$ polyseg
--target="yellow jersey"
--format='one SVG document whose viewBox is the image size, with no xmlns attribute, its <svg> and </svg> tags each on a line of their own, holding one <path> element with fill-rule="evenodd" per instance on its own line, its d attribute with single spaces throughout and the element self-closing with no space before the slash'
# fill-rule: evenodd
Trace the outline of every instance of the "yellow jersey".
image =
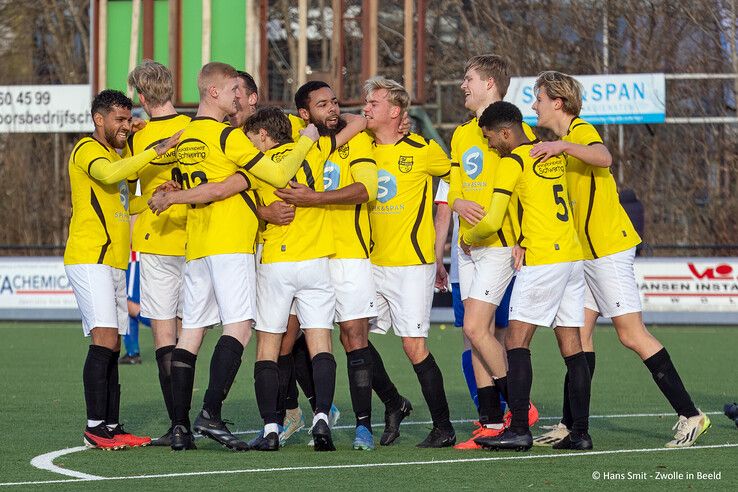
<svg viewBox="0 0 738 492">
<path fill-rule="evenodd" d="M 291 124 L 292 132 L 292 137 L 293 141 L 297 141 L 300 137 L 299 131 L 305 128 L 308 124 L 303 119 L 298 116 L 288 113 L 287 115 L 289 120 Z"/>
<path fill-rule="evenodd" d="M 458 198 L 475 202 L 483 206 L 486 213 L 492 193 L 492 185 L 501 157 L 497 150 L 490 148 L 476 117 L 471 120 L 457 127 L 452 137 L 451 144 L 451 154 L 452 166 L 450 178 L 449 197 L 449 205 Z M 509 213 L 505 217 L 501 228 L 494 235 L 473 246 L 498 247 L 512 247 L 516 242 L 516 225 L 515 221 L 516 207 L 515 201 L 511 199 L 508 209 Z M 467 221 L 459 216 L 459 238 L 472 227 Z M 523 123 L 525 134 L 531 141 L 537 138 L 528 124 Z"/>
<path fill-rule="evenodd" d="M 132 247 L 134 251 L 153 254 L 182 256 L 185 254 L 187 205 L 174 205 L 157 216 L 148 208 L 139 215 L 133 226 Z M 144 128 L 130 135 L 122 157 L 138 154 L 156 145 L 185 127 L 191 121 L 187 115 L 173 114 L 159 117 L 152 117 Z M 166 153 L 156 158 L 133 178 L 128 180 L 130 184 L 140 180 L 142 198 L 148 201 L 157 187 L 171 179 L 183 184 L 183 177 L 178 165 L 175 147 Z"/>
<path fill-rule="evenodd" d="M 371 240 L 368 207 L 368 203 L 354 204 L 328 205 L 333 226 L 336 253 L 334 257 L 343 259 L 356 258 L 369 258 L 369 246 Z M 323 177 L 325 192 L 340 189 L 359 181 L 357 175 L 360 168 L 369 167 L 376 176 L 377 168 L 373 153 L 373 140 L 368 134 L 362 132 L 353 137 L 349 142 L 334 151 L 325 163 Z"/>
<path fill-rule="evenodd" d="M 432 213 L 433 195 L 432 176 L 447 176 L 450 171 L 450 160 L 440 145 L 417 134 L 411 133 L 395 144 L 374 144 L 374 155 L 378 170 L 378 199 L 369 204 L 372 245 L 370 249 L 370 258 L 373 264 L 384 266 L 404 266 L 435 263 L 434 243 L 435 235 Z"/>
<path fill-rule="evenodd" d="M 609 168 L 590 165 L 572 156 L 567 156 L 567 181 L 576 229 L 581 243 L 585 259 L 594 259 L 627 250 L 639 244 L 641 240 L 620 202 L 615 181 Z M 569 126 L 568 132 L 561 140 L 582 145 L 590 145 L 603 142 L 595 127 L 578 117 L 574 117 Z"/>
<path fill-rule="evenodd" d="M 115 162 L 121 159 L 117 152 L 91 137 L 85 137 L 76 144 L 70 157 L 68 165 L 71 189 L 72 213 L 64 256 L 64 264 L 103 264 L 120 269 L 126 269 L 130 255 L 129 190 L 126 179 L 114 184 L 103 184 L 89 175 L 89 170 L 93 162 L 100 160 L 104 162 Z"/>
<path fill-rule="evenodd" d="M 261 235 L 264 245 L 260 263 L 295 262 L 330 256 L 335 252 L 332 225 L 327 206 L 317 206 L 313 207 L 296 207 L 293 222 L 283 226 L 267 223 L 265 229 Z M 316 145 L 310 150 L 294 178 L 297 182 L 305 185 L 318 192 L 324 191 L 323 174 L 323 166 L 329 155 L 335 150 L 334 139 L 330 137 L 321 137 Z M 252 187 L 266 206 L 280 199 L 274 193 L 276 187 L 257 179 L 252 182 Z M 285 143 L 264 153 L 277 164 L 294 149 L 295 143 Z"/>
<path fill-rule="evenodd" d="M 530 266 L 575 261 L 583 259 L 581 248 L 569 210 L 566 177 L 566 159 L 562 156 L 554 156 L 543 162 L 530 156 L 530 151 L 536 140 L 519 146 L 500 160 L 499 171 L 495 176 L 492 192 L 507 194 L 517 201 L 518 210 L 517 214 L 521 232 L 517 242 L 526 249 L 525 264 Z"/>
</svg>

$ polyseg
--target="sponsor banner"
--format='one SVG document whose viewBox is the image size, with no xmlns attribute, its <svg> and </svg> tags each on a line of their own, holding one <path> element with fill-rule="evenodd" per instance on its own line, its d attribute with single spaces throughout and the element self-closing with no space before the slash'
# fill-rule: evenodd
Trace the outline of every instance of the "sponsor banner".
<svg viewBox="0 0 738 492">
<path fill-rule="evenodd" d="M 91 87 L 87 85 L 17 85 L 13 86 L 0 86 L 0 133 L 47 133 L 68 132 L 79 133 L 92 132 L 94 128 L 90 112 L 91 94 Z"/>
<path fill-rule="evenodd" d="M 649 74 L 592 75 L 574 76 L 583 86 L 583 103 L 580 117 L 593 124 L 632 124 L 665 123 L 665 78 L 663 73 L 651 73 Z M 526 123 L 535 125 L 538 117 L 531 107 L 535 100 L 534 85 L 536 77 L 513 77 L 511 81 L 505 100 L 514 103 L 520 108 Z"/>
<path fill-rule="evenodd" d="M 62 257 L 11 257 L 9 258 L 0 258 L 0 310 L 42 310 L 77 309 L 77 304 L 64 270 Z"/>
<path fill-rule="evenodd" d="M 635 272 L 644 312 L 727 312 L 734 313 L 738 312 L 738 258 L 637 258 L 635 265 Z"/>
</svg>

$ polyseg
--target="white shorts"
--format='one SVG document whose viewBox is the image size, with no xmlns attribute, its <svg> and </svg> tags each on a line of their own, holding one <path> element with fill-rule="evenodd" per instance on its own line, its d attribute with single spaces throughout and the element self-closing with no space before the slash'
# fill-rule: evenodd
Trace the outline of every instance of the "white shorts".
<svg viewBox="0 0 738 492">
<path fill-rule="evenodd" d="M 472 247 L 470 255 L 466 255 L 460 247 L 458 251 L 458 260 L 460 292 L 462 300 L 470 298 L 482 301 L 499 306 L 507 288 L 515 272 L 513 263 L 511 247 Z"/>
<path fill-rule="evenodd" d="M 295 313 L 303 329 L 317 328 L 332 329 L 335 310 L 335 295 L 331 279 L 328 257 L 294 262 L 261 263 L 257 272 L 257 312 L 255 329 L 271 333 L 286 333 L 291 304 L 295 301 Z"/>
<path fill-rule="evenodd" d="M 377 317 L 370 321 L 370 332 L 385 334 L 392 328 L 395 334 L 401 337 L 420 337 L 427 338 L 430 326 L 430 314 L 433 298 L 433 290 L 435 279 L 435 263 L 424 265 L 400 266 L 372 266 L 374 282 L 377 289 L 376 304 L 378 312 Z"/>
<path fill-rule="evenodd" d="M 119 334 L 126 335 L 129 327 L 126 288 L 126 271 L 103 264 L 76 264 L 74 265 L 65 265 L 66 275 L 71 285 L 82 316 L 83 331 L 85 336 L 90 336 L 92 329 L 97 327 L 104 328 L 117 328 Z"/>
<path fill-rule="evenodd" d="M 335 321 L 341 322 L 359 319 L 377 317 L 377 310 L 375 306 L 376 295 L 370 259 L 330 259 L 329 264 L 331 279 L 335 290 L 336 298 Z"/>
<path fill-rule="evenodd" d="M 596 259 L 584 261 L 584 271 L 586 283 L 585 300 L 585 308 L 598 312 L 604 317 L 611 318 L 626 314 L 640 312 L 642 311 L 641 301 L 634 273 L 635 247 L 627 250 Z"/>
<path fill-rule="evenodd" d="M 185 268 L 185 291 L 182 327 L 186 329 L 208 327 L 218 323 L 227 324 L 250 320 L 254 319 L 255 307 L 255 267 L 253 254 L 238 253 L 209 256 L 188 261 Z"/>
<path fill-rule="evenodd" d="M 582 261 L 569 262 L 532 266 L 523 266 L 517 274 L 510 301 L 510 320 L 516 320 L 540 326 L 554 327 L 558 326 L 567 327 L 582 327 L 584 323 L 584 293 L 585 285 Z"/>
<path fill-rule="evenodd" d="M 184 274 L 186 261 L 184 256 L 172 256 L 140 253 L 140 272 L 141 292 L 140 296 L 141 316 L 157 320 L 167 320 L 182 316 L 184 293 Z"/>
</svg>

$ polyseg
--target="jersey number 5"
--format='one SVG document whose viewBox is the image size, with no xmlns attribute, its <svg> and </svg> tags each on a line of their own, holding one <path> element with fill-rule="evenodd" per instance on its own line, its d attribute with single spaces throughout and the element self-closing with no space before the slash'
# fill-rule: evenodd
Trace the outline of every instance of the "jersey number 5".
<svg viewBox="0 0 738 492">
<path fill-rule="evenodd" d="M 555 203 L 563 207 L 563 213 L 557 211 L 556 217 L 563 222 L 567 222 L 569 220 L 569 216 L 565 198 L 560 195 L 564 190 L 563 185 L 559 184 L 553 184 L 553 192 Z"/>
</svg>

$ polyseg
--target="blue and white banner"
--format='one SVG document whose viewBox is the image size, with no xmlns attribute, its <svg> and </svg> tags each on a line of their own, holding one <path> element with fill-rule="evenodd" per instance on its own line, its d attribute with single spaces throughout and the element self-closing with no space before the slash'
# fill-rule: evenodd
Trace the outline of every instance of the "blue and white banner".
<svg viewBox="0 0 738 492">
<path fill-rule="evenodd" d="M 583 85 L 583 104 L 580 116 L 585 120 L 593 124 L 630 124 L 665 123 L 665 78 L 663 73 L 652 73 L 650 74 L 629 74 L 587 75 L 574 77 Z M 516 104 L 523 114 L 525 122 L 534 126 L 538 117 L 531 107 L 535 101 L 534 84 L 537 77 L 514 77 L 511 81 L 505 100 Z"/>
</svg>

